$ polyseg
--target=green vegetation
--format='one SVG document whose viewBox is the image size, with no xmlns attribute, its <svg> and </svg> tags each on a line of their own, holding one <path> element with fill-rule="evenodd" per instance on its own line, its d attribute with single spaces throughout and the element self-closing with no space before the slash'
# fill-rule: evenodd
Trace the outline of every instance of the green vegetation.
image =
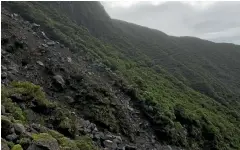
<svg viewBox="0 0 240 150">
<path fill-rule="evenodd" d="M 39 107 L 46 108 L 53 108 L 54 106 L 54 104 L 50 102 L 46 99 L 45 94 L 42 90 L 40 86 L 34 85 L 33 83 L 27 82 L 12 82 L 11 85 L 13 88 L 10 93 L 10 94 L 15 93 L 24 95 L 28 95 L 28 97 L 29 99 L 34 98 L 34 99 Z M 27 98 L 26 99 L 27 101 Z"/>
<path fill-rule="evenodd" d="M 4 105 L 7 112 L 11 113 L 13 117 L 17 120 L 25 121 L 26 119 L 25 115 L 22 110 L 19 106 L 20 105 L 18 105 L 9 98 L 7 97 L 10 96 L 9 91 L 11 91 L 7 88 L 3 87 L 0 88 L 2 88 L 1 92 L 2 90 L 1 95 L 1 99 L 2 105 Z"/>
<path fill-rule="evenodd" d="M 185 40 L 188 38 L 174 38 L 157 31 L 115 20 L 110 22 L 114 26 L 110 28 L 107 24 L 112 20 L 98 21 L 94 22 L 91 26 L 88 23 L 82 24 L 90 30 L 90 34 L 82 25 L 77 25 L 74 16 L 67 13 L 68 5 L 63 9 L 59 9 L 56 3 L 34 2 L 9 2 L 4 4 L 12 8 L 18 13 L 29 20 L 40 24 L 54 40 L 58 40 L 70 47 L 71 50 L 77 54 L 87 53 L 84 55 L 88 60 L 102 62 L 114 71 L 117 75 L 112 77 L 118 87 L 131 97 L 133 101 L 139 104 L 140 108 L 148 117 L 159 139 L 165 143 L 184 147 L 190 149 L 240 149 L 240 142 L 239 85 L 234 84 L 238 82 L 239 68 L 236 67 L 239 62 L 239 46 L 224 44 L 219 45 L 209 42 L 196 39 Z M 92 108 L 98 118 L 107 125 L 116 125 L 118 118 L 114 118 L 112 109 Z M 65 147 L 68 147 L 72 141 L 58 135 L 50 135 L 60 137 L 56 139 Z M 80 140 L 80 144 L 76 144 L 78 148 L 83 147 L 87 149 L 92 147 L 87 145 L 82 145 Z M 65 121 L 69 118 L 64 118 L 60 126 L 66 126 Z M 227 67 L 220 66 L 222 61 L 226 61 Z M 227 48 L 232 55 L 223 54 Z M 199 49 L 195 51 L 195 44 L 199 42 Z M 87 13 L 83 14 L 82 18 L 88 18 Z M 81 3 L 76 3 L 75 7 L 80 7 Z M 232 77 L 232 85 L 227 78 Z M 93 26 L 100 30 L 92 30 Z M 203 55 L 208 51 L 209 56 Z M 39 101 L 44 101 L 40 96 Z M 93 35 L 100 38 L 98 39 L 92 36 Z M 84 3 L 86 8 L 88 3 Z M 233 57 L 235 61 L 230 61 Z M 17 84 L 12 84 L 18 88 Z M 111 123 L 109 120 L 115 120 Z M 82 23 L 78 20 L 78 24 Z"/>
<path fill-rule="evenodd" d="M 22 146 L 19 144 L 15 145 L 14 145 L 11 150 L 23 150 Z"/>
<path fill-rule="evenodd" d="M 57 141 L 59 145 L 61 150 L 95 150 L 97 149 L 93 144 L 92 140 L 88 137 L 84 136 L 77 138 L 79 139 L 73 140 L 72 140 L 64 136 L 56 131 L 52 130 L 50 130 L 49 133 L 45 133 L 35 134 L 32 135 L 33 139 L 33 141 L 37 142 L 38 141 L 53 141 L 57 140 Z"/>
<path fill-rule="evenodd" d="M 52 136 L 46 133 L 41 133 L 39 134 L 32 134 L 32 137 L 34 141 L 46 140 L 46 141 L 50 140 L 48 141 L 55 140 Z"/>
<path fill-rule="evenodd" d="M 48 116 L 42 115 L 42 111 L 38 114 L 36 119 L 40 122 L 41 118 L 43 121 L 42 126 L 44 127 L 45 123 L 45 119 L 48 121 L 50 117 L 55 120 L 56 125 L 56 129 L 66 134 L 64 135 L 55 130 L 50 130 L 46 128 L 44 129 L 48 131 L 48 133 L 35 133 L 31 135 L 32 139 L 20 136 L 18 144 L 11 142 L 7 142 L 8 146 L 12 148 L 11 150 L 21 150 L 26 147 L 27 148 L 31 142 L 39 142 L 47 144 L 52 141 L 53 142 L 57 142 L 59 145 L 61 150 L 96 150 L 97 148 L 93 144 L 92 140 L 85 136 L 79 137 L 74 140 L 65 136 L 69 136 L 71 137 L 75 135 L 75 130 L 76 118 L 73 118 L 69 111 L 66 110 L 57 106 L 57 104 L 53 103 L 46 99 L 45 94 L 42 90 L 41 87 L 29 82 L 23 82 L 17 81 L 19 82 L 12 82 L 8 87 L 2 87 L 2 104 L 5 108 L 7 113 L 11 113 L 6 116 L 1 116 L 1 120 L 3 128 L 2 133 L 5 136 L 10 134 L 9 130 L 12 126 L 14 122 L 19 122 L 28 124 L 32 122 L 28 119 L 27 113 L 35 114 L 30 109 L 28 106 L 28 102 L 32 101 L 32 100 L 36 101 L 37 106 L 39 110 L 45 109 L 49 109 L 49 108 L 53 109 L 54 113 L 53 114 L 49 113 Z M 18 104 L 19 102 L 23 102 L 27 106 L 23 111 Z M 37 108 L 30 108 L 35 109 Z"/>
<path fill-rule="evenodd" d="M 97 149 L 93 144 L 92 140 L 89 137 L 85 136 L 79 137 L 75 140 L 72 140 L 66 137 L 58 132 L 53 130 L 49 130 L 49 134 L 53 136 L 58 142 L 62 150 L 68 149 L 69 150 L 78 150 L 76 149 L 83 150 L 95 150 Z"/>
</svg>

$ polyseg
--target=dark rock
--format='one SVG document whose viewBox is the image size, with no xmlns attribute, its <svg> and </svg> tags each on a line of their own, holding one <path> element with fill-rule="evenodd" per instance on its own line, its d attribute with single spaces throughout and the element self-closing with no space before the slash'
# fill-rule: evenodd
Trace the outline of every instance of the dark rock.
<svg viewBox="0 0 240 150">
<path fill-rule="evenodd" d="M 49 39 L 44 32 L 41 32 L 43 37 L 48 40 Z"/>
<path fill-rule="evenodd" d="M 2 38 L 1 41 L 1 45 L 5 45 L 9 43 L 9 39 L 7 38 Z M 3 51 L 3 50 L 2 49 L 2 51 Z"/>
<path fill-rule="evenodd" d="M 30 22 L 28 21 L 24 21 L 23 23 L 28 26 L 30 25 Z"/>
<path fill-rule="evenodd" d="M 1 50 L 1 54 L 4 55 L 6 55 L 7 54 L 5 50 Z"/>
<path fill-rule="evenodd" d="M 134 146 L 126 145 L 125 148 L 125 150 L 136 150 L 138 149 Z"/>
<path fill-rule="evenodd" d="M 1 107 L 1 113 L 3 116 L 6 112 L 5 113 L 5 108 L 2 104 Z"/>
<path fill-rule="evenodd" d="M 84 128 L 84 133 L 86 134 L 91 132 L 92 131 L 88 128 Z"/>
<path fill-rule="evenodd" d="M 59 150 L 58 144 L 57 146 L 56 144 L 58 143 L 50 144 L 48 146 L 37 143 L 34 143 L 30 145 L 27 149 L 28 150 Z"/>
<path fill-rule="evenodd" d="M 34 123 L 30 125 L 30 128 L 32 128 L 38 132 L 47 132 L 47 128 L 43 126 L 39 125 L 41 124 L 36 124 Z"/>
<path fill-rule="evenodd" d="M 90 124 L 90 121 L 88 120 L 82 120 L 83 126 L 83 127 L 87 128 Z"/>
<path fill-rule="evenodd" d="M 56 75 L 53 77 L 54 83 L 55 84 L 57 88 L 63 89 L 65 86 L 65 82 L 61 75 Z"/>
<path fill-rule="evenodd" d="M 21 134 L 25 132 L 26 131 L 24 126 L 23 125 L 19 123 L 16 123 L 13 125 L 15 130 L 17 134 Z"/>
<path fill-rule="evenodd" d="M 7 135 L 6 138 L 8 141 L 14 141 L 18 138 L 18 134 L 17 136 L 14 132 L 13 134 Z"/>
<path fill-rule="evenodd" d="M 97 140 L 103 139 L 104 137 L 104 133 L 102 132 L 95 132 L 97 133 L 93 134 L 93 138 Z"/>
<path fill-rule="evenodd" d="M 110 140 L 105 140 L 103 143 L 105 148 L 116 149 L 117 148 L 117 144 Z"/>
<path fill-rule="evenodd" d="M 10 120 L 5 116 L 2 115 L 1 118 L 1 135 L 2 137 L 6 137 L 7 135 L 11 134 L 11 130 L 10 129 L 12 128 L 12 124 Z"/>
<path fill-rule="evenodd" d="M 65 96 L 64 99 L 66 102 L 70 104 L 74 102 L 75 101 L 72 97 L 68 96 Z"/>
<path fill-rule="evenodd" d="M 22 41 L 15 41 L 14 44 L 16 49 L 20 48 L 23 49 L 25 47 L 23 46 L 27 44 Z"/>
<path fill-rule="evenodd" d="M 2 72 L 1 74 L 1 78 L 4 79 L 6 79 L 8 75 L 6 72 Z"/>
<path fill-rule="evenodd" d="M 18 66 L 16 64 L 12 64 L 12 65 L 8 67 L 8 70 L 14 72 L 18 72 Z"/>
<path fill-rule="evenodd" d="M 7 47 L 6 50 L 6 51 L 10 53 L 14 53 L 15 52 L 15 48 L 11 45 Z"/>
<path fill-rule="evenodd" d="M 7 71 L 7 68 L 6 67 L 2 65 L 1 67 L 1 71 Z"/>
<path fill-rule="evenodd" d="M 25 101 L 25 100 L 22 95 L 23 94 L 15 93 L 10 96 L 10 97 L 13 101 L 18 102 Z"/>
<path fill-rule="evenodd" d="M 29 62 L 29 60 L 25 59 L 24 59 L 21 61 L 22 65 L 22 66 L 26 66 Z"/>
<path fill-rule="evenodd" d="M 10 150 L 8 146 L 6 141 L 3 139 L 1 139 L 1 150 Z"/>
<path fill-rule="evenodd" d="M 39 133 L 42 135 L 38 135 L 39 137 L 33 140 L 33 143 L 29 146 L 27 150 L 59 150 L 59 146 L 57 140 L 52 137 L 49 135 L 45 133 Z"/>
<path fill-rule="evenodd" d="M 119 136 L 114 136 L 113 142 L 118 143 L 116 144 L 121 143 L 122 143 L 122 138 Z"/>
<path fill-rule="evenodd" d="M 32 26 L 32 30 L 36 31 L 37 30 L 39 29 L 40 25 L 39 25 L 35 23 L 33 23 Z"/>
<path fill-rule="evenodd" d="M 42 44 L 43 47 L 47 48 L 49 46 L 46 44 Z"/>
<path fill-rule="evenodd" d="M 23 137 L 25 138 L 21 138 L 21 141 L 17 141 L 17 143 L 21 143 L 22 148 L 25 150 L 29 147 L 31 143 L 31 139 L 29 138 Z"/>
<path fill-rule="evenodd" d="M 10 130 L 11 133 L 15 133 L 15 129 L 12 127 Z"/>
</svg>

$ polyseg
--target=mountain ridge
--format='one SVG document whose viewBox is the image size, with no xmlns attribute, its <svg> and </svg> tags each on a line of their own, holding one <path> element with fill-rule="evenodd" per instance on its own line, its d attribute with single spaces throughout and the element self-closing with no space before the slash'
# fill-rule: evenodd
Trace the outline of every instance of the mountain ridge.
<svg viewBox="0 0 240 150">
<path fill-rule="evenodd" d="M 42 2 L 6 2 L 4 6 L 14 12 L 41 25 L 48 36 L 54 37 L 54 40 L 58 40 L 62 43 L 69 46 L 72 53 L 79 57 L 86 54 L 90 60 L 97 63 L 101 62 L 107 66 L 116 75 L 109 79 L 115 81 L 114 85 L 120 88 L 126 95 L 130 96 L 132 102 L 136 103 L 138 108 L 147 118 L 159 141 L 167 144 L 176 145 L 188 149 L 237 149 L 239 145 L 238 135 L 233 134 L 239 132 L 239 96 L 232 100 L 227 96 L 233 96 L 231 93 L 223 97 L 225 90 L 227 81 L 218 81 L 222 78 L 216 78 L 209 69 L 202 69 L 201 59 L 197 56 L 205 54 L 200 52 L 205 49 L 201 49 L 196 53 L 189 53 L 200 46 L 195 47 L 195 43 L 191 44 L 187 42 L 190 52 L 179 46 L 174 46 L 178 44 L 184 44 L 184 41 L 177 40 L 176 43 L 172 43 L 171 37 L 165 38 L 165 34 L 161 34 L 146 30 L 141 27 L 133 26 L 123 22 L 114 21 L 110 24 L 89 18 L 85 22 L 81 22 L 77 24 L 76 20 L 66 16 L 67 13 L 58 7 L 58 4 L 54 2 L 50 4 Z M 228 71 L 233 79 L 227 77 L 228 80 L 233 82 L 229 86 L 237 87 L 234 81 L 239 81 L 237 77 L 238 68 L 237 65 L 227 65 Z M 221 73 L 226 71 L 215 65 L 219 64 L 211 62 L 207 67 L 220 69 Z M 239 48 L 236 45 L 236 48 L 230 47 L 233 54 L 227 57 L 235 56 L 237 59 L 238 53 L 233 52 Z M 85 5 L 81 10 L 82 12 L 97 3 L 88 3 L 89 7 Z M 192 83 L 197 80 L 201 82 L 196 84 L 197 88 L 193 91 Z M 195 63 L 186 56 L 197 58 L 194 66 L 190 66 Z M 108 119 L 100 121 L 104 124 L 108 124 Z M 190 73 L 180 77 L 176 76 L 182 73 Z M 83 4 L 80 2 L 74 2 L 75 6 Z M 174 56 L 177 52 L 185 52 L 180 55 Z M 122 80 L 115 80 L 116 76 L 124 79 Z M 155 56 L 159 62 L 152 61 Z M 83 20 L 87 18 L 87 13 L 83 18 Z M 112 105 L 108 111 L 112 112 Z M 206 47 L 212 46 L 210 42 Z M 221 92 L 220 83 L 223 84 Z M 116 122 L 112 124 L 119 126 Z M 198 70 L 205 72 L 202 74 Z M 210 57 L 215 55 L 216 51 Z M 189 80 L 190 76 L 193 80 Z M 216 62 L 220 61 L 217 58 Z M 236 63 L 239 63 L 236 58 Z M 100 69 L 97 66 L 96 70 Z M 218 94 L 216 90 L 220 91 Z M 122 121 L 117 119 L 115 121 Z M 191 64 L 188 63 L 191 60 Z M 70 8 L 70 6 L 65 7 Z"/>
</svg>

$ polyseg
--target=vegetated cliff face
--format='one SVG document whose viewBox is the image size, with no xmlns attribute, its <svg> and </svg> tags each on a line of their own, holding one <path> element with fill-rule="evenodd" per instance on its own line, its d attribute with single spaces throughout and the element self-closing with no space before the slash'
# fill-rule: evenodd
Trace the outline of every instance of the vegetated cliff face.
<svg viewBox="0 0 240 150">
<path fill-rule="evenodd" d="M 73 140 L 77 140 L 76 136 L 88 135 L 93 144 L 99 148 L 107 147 L 111 149 L 119 148 L 140 149 L 170 149 L 161 145 L 168 144 L 189 149 L 239 149 L 239 81 L 238 77 L 239 67 L 239 46 L 230 44 L 218 44 L 194 38 L 186 37 L 178 38 L 169 36 L 161 32 L 110 18 L 99 2 L 7 2 L 1 5 L 12 13 L 16 13 L 23 17 L 24 21 L 14 14 L 2 22 L 2 35 L 6 35 L 2 41 L 9 41 L 1 47 L 6 53 L 4 65 L 10 65 L 5 72 L 3 82 L 7 88 L 24 88 L 26 83 L 9 83 L 13 80 L 26 80 L 42 86 L 48 97 L 59 104 L 48 111 L 48 117 L 52 115 L 53 122 L 43 121 L 38 123 L 63 134 Z M 87 119 L 97 125 L 97 135 L 103 133 L 103 137 L 99 137 L 95 142 L 95 131 L 88 129 L 82 132 L 86 127 L 74 121 L 74 116 L 68 113 L 59 118 L 55 114 L 58 110 L 75 112 L 79 118 Z M 15 107 L 23 105 L 33 111 L 41 110 L 43 106 L 31 107 L 27 104 L 16 102 L 10 92 L 6 97 L 6 102 L 13 101 Z M 73 120 L 73 124 L 79 124 L 83 127 L 65 127 L 65 123 Z M 105 138 L 109 134 L 114 137 L 119 133 L 123 142 L 116 142 L 116 138 Z M 15 73 L 11 71 L 12 66 L 7 62 L 14 62 L 15 68 L 22 70 Z M 19 41 L 28 43 L 26 49 L 18 46 Z M 54 137 L 60 147 L 64 147 L 57 137 Z M 27 116 L 28 124 L 32 123 L 31 117 Z M 13 116 L 15 111 L 10 113 L 14 120 L 18 119 Z M 21 35 L 16 39 L 12 35 Z M 30 145 L 34 145 L 34 141 L 29 141 Z M 40 24 L 40 28 L 32 23 Z M 60 41 L 60 45 L 56 42 L 50 40 Z M 26 20 L 32 22 L 27 24 Z M 15 140 L 15 144 L 20 143 Z"/>
<path fill-rule="evenodd" d="M 115 44 L 119 44 L 123 41 L 127 46 L 124 48 L 127 54 L 134 49 L 137 49 L 147 55 L 154 60 L 155 63 L 162 65 L 167 70 L 175 74 L 177 78 L 185 82 L 186 84 L 199 91 L 220 101 L 229 101 L 228 93 L 230 93 L 238 98 L 240 92 L 239 89 L 238 79 L 240 71 L 240 65 L 239 58 L 240 54 L 238 45 L 230 44 L 216 44 L 212 42 L 190 37 L 171 37 L 159 31 L 139 26 L 118 20 L 110 19 L 104 10 L 98 10 L 103 7 L 98 3 L 92 4 L 94 3 L 80 4 L 75 2 L 73 7 L 62 2 L 61 4 L 64 6 L 61 10 L 69 16 L 79 24 L 88 28 L 92 34 L 100 38 L 110 41 Z M 205 82 L 195 83 L 197 77 L 201 81 L 205 81 L 209 84 L 207 86 Z M 94 8 L 92 9 L 83 9 L 86 8 Z M 95 8 L 100 8 L 95 10 Z M 82 10 L 84 11 L 77 11 Z"/>
</svg>

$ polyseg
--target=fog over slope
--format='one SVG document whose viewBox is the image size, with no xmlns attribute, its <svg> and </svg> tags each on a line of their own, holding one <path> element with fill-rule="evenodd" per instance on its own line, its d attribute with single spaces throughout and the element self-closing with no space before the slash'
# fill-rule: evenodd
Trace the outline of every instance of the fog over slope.
<svg viewBox="0 0 240 150">
<path fill-rule="evenodd" d="M 106 2 L 100 2 L 104 5 L 105 9 L 112 18 L 123 20 L 141 25 L 160 30 L 170 35 L 179 36 L 193 36 L 209 40 L 216 42 L 224 42 L 231 43 L 240 44 L 240 21 L 238 18 L 240 2 L 207 2 L 209 1 L 201 2 L 163 2 L 157 1 L 137 2 L 133 1 L 127 2 L 110 2 L 104 1 Z"/>
</svg>

